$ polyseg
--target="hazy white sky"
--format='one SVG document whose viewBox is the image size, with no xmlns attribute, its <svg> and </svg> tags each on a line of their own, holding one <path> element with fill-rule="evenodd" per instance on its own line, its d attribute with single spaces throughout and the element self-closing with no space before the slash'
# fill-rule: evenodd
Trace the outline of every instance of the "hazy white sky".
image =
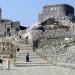
<svg viewBox="0 0 75 75">
<path fill-rule="evenodd" d="M 30 26 L 36 22 L 38 18 L 38 14 L 41 10 L 42 12 L 42 9 L 44 5 L 55 4 L 59 4 L 63 3 L 72 5 L 75 9 L 75 0 L 0 0 L 0 6 L 2 9 L 2 18 L 5 18 L 10 19 L 14 21 L 18 20 L 19 21 L 21 22 L 21 25 L 26 26 Z"/>
</svg>

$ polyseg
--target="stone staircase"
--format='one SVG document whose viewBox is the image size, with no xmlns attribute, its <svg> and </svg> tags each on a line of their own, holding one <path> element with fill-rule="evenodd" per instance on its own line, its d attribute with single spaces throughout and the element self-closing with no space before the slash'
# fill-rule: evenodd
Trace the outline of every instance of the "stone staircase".
<svg viewBox="0 0 75 75">
<path fill-rule="evenodd" d="M 29 44 L 24 44 L 22 43 L 19 45 L 20 51 L 19 50 L 16 54 L 16 66 L 20 66 L 18 67 L 23 66 L 41 66 L 50 65 L 52 64 L 48 63 L 49 62 L 41 58 L 37 55 L 35 51 L 33 51 L 33 47 Z M 26 62 L 26 56 L 28 52 L 29 54 L 29 62 Z"/>
</svg>

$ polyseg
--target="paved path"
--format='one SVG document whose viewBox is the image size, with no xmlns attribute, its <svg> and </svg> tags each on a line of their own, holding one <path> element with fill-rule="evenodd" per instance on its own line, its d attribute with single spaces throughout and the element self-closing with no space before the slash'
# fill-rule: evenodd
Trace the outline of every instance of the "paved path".
<svg viewBox="0 0 75 75">
<path fill-rule="evenodd" d="M 12 70 L 3 70 L 5 71 L 1 70 L 0 71 L 0 75 L 75 75 L 75 69 L 72 69 L 58 66 L 30 66 L 28 67 L 16 67 L 16 69 Z"/>
</svg>

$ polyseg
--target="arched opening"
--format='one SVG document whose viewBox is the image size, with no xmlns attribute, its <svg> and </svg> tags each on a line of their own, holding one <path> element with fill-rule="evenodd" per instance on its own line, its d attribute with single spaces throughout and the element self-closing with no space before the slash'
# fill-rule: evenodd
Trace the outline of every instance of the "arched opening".
<svg viewBox="0 0 75 75">
<path fill-rule="evenodd" d="M 8 27 L 7 29 L 7 33 L 10 37 L 11 36 L 10 29 L 10 27 Z"/>
</svg>

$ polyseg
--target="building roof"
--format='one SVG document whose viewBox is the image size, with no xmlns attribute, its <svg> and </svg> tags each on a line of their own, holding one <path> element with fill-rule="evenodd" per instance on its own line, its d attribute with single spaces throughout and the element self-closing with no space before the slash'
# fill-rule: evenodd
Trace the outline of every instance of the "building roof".
<svg viewBox="0 0 75 75">
<path fill-rule="evenodd" d="M 21 30 L 24 30 L 28 27 L 21 26 L 20 27 Z"/>
<path fill-rule="evenodd" d="M 68 6 L 73 7 L 71 5 L 67 4 L 55 4 L 51 5 L 47 5 L 43 7 L 45 8 L 47 7 L 58 6 Z"/>
<path fill-rule="evenodd" d="M 11 20 L 5 19 L 1 19 L 1 22 L 11 22 Z"/>
</svg>

